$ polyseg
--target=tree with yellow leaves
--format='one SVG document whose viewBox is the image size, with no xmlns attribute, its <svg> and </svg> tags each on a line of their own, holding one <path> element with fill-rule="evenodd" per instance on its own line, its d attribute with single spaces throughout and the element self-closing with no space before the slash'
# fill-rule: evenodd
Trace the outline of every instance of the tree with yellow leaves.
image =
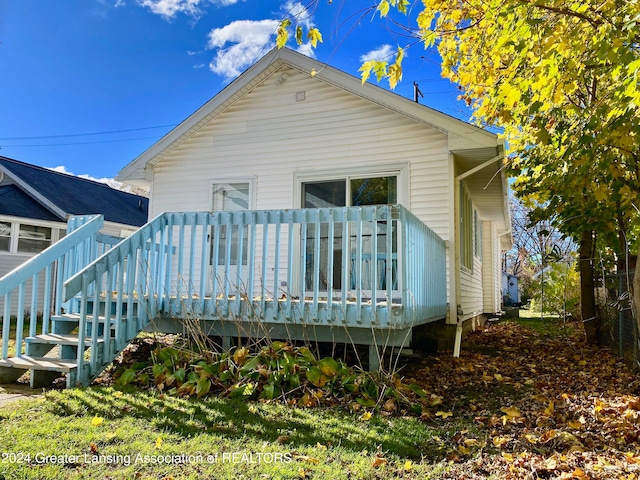
<svg viewBox="0 0 640 480">
<path fill-rule="evenodd" d="M 534 219 L 553 219 L 559 229 L 579 242 L 583 318 L 589 341 L 596 341 L 598 325 L 593 292 L 592 260 L 596 237 L 607 239 L 621 255 L 628 251 L 631 227 L 640 217 L 640 0 L 425 0 L 411 4 L 406 0 L 376 0 L 379 16 L 410 15 L 415 24 L 411 33 L 427 48 L 437 48 L 442 60 L 442 75 L 458 84 L 478 123 L 499 128 L 509 147 L 510 157 L 506 167 L 515 178 L 514 190 L 525 203 L 534 208 Z M 380 80 L 387 78 L 392 89 L 402 76 L 403 49 L 399 49 L 393 63 L 370 61 L 361 66 L 363 82 L 373 74 Z M 635 275 L 635 311 L 640 314 L 640 276 Z"/>
</svg>

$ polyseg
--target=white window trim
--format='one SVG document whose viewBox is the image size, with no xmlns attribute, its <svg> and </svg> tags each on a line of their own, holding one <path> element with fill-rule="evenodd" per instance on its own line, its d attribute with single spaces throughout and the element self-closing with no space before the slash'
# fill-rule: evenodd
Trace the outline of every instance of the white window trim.
<svg viewBox="0 0 640 480">
<path fill-rule="evenodd" d="M 390 176 L 397 176 L 397 203 L 410 210 L 409 163 L 397 164 L 379 165 L 368 168 L 366 167 L 305 171 L 294 172 L 294 195 L 292 208 L 302 208 L 302 197 L 303 183 L 323 181 L 344 180 Z M 347 198 L 350 198 L 350 182 L 347 182 Z"/>
<path fill-rule="evenodd" d="M 256 189 L 257 179 L 255 175 L 251 177 L 216 177 L 209 180 L 209 205 L 210 211 L 214 212 L 214 200 L 213 189 L 215 185 L 226 183 L 226 184 L 233 183 L 245 183 L 249 184 L 249 191 L 248 210 L 256 210 Z"/>
</svg>

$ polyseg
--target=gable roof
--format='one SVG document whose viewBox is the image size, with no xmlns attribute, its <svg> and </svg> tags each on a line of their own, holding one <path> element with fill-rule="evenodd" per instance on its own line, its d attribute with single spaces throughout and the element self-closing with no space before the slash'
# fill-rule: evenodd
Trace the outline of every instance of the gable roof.
<svg viewBox="0 0 640 480">
<path fill-rule="evenodd" d="M 13 184 L 0 186 L 0 214 L 46 220 L 66 222 L 69 215 L 103 214 L 105 221 L 134 226 L 140 226 L 146 223 L 148 212 L 148 198 L 113 189 L 106 184 L 58 172 L 0 156 L 0 171 L 12 180 Z"/>
<path fill-rule="evenodd" d="M 147 165 L 154 165 L 171 153 L 235 102 L 284 65 L 311 76 L 316 80 L 330 84 L 342 90 L 446 133 L 449 141 L 449 150 L 461 158 L 466 158 L 464 153 L 469 152 L 468 158 L 482 162 L 499 154 L 497 137 L 492 133 L 443 113 L 400 96 L 371 83 L 362 84 L 360 79 L 287 48 L 278 49 L 274 48 L 220 92 L 166 135 L 121 170 L 117 179 L 131 183 L 146 183 L 151 181 L 151 172 Z"/>
</svg>

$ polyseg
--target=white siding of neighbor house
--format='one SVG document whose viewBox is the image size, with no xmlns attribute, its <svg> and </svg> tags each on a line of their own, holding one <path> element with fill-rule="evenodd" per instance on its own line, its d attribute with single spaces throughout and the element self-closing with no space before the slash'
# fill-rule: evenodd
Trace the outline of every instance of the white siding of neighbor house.
<svg viewBox="0 0 640 480">
<path fill-rule="evenodd" d="M 484 301 L 484 312 L 492 314 L 500 311 L 501 307 L 500 293 L 501 277 L 501 257 L 500 240 L 498 236 L 495 223 L 490 221 L 482 221 L 483 233 L 483 271 Z"/>
<path fill-rule="evenodd" d="M 0 252 L 0 278 L 34 257 L 37 253 L 13 252 L 6 252 Z M 49 222 L 27 218 L 3 216 L 0 220 L 6 222 L 44 226 L 52 228 L 52 244 L 64 237 L 66 229 L 66 224 L 55 222 Z M 110 222 L 105 224 L 101 232 L 108 235 L 124 237 L 129 235 L 135 231 L 137 227 L 111 223 Z M 44 278 L 39 278 L 39 296 L 37 300 L 38 312 L 41 313 L 43 302 L 44 304 Z M 32 295 L 31 280 L 26 284 L 25 291 L 25 310 L 30 310 Z M 15 315 L 18 304 L 18 295 L 17 290 L 11 293 L 11 314 Z M 4 297 L 0 297 L 0 318 L 4 313 Z"/>
<path fill-rule="evenodd" d="M 220 180 L 254 178 L 255 209 L 283 209 L 300 207 L 300 182 L 311 176 L 316 178 L 405 170 L 399 181 L 398 199 L 446 241 L 449 237 L 449 207 L 447 199 L 448 155 L 446 135 L 436 129 L 375 105 L 293 69 L 278 71 L 154 166 L 150 217 L 165 211 L 207 211 L 211 209 L 211 184 Z M 287 74 L 287 80 L 278 86 L 273 83 L 283 72 Z M 295 95 L 304 91 L 304 101 L 297 101 Z"/>
</svg>

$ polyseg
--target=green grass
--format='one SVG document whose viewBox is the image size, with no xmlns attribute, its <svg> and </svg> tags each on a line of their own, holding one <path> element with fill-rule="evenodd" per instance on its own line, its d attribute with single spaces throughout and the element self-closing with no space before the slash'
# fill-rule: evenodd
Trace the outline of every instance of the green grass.
<svg viewBox="0 0 640 480">
<path fill-rule="evenodd" d="M 49 392 L 44 399 L 22 402 L 0 410 L 0 464 L 0 479 L 163 478 L 283 478 L 341 479 L 438 478 L 447 468 L 446 463 L 438 463 L 445 455 L 440 449 L 441 439 L 473 425 L 457 425 L 456 421 L 441 422 L 441 426 L 429 426 L 415 418 L 389 417 L 374 415 L 367 422 L 360 419 L 361 412 L 351 413 L 336 409 L 303 409 L 286 405 L 214 398 L 203 400 L 187 400 L 133 390 L 126 392 L 106 387 Z M 156 463 L 167 456 L 173 456 L 174 464 Z M 387 461 L 375 466 L 376 453 Z"/>
<path fill-rule="evenodd" d="M 527 327 L 548 337 L 565 337 L 574 333 L 576 329 L 576 322 L 570 321 L 566 321 L 558 316 L 546 313 L 542 314 L 541 312 L 532 310 L 520 309 L 519 314 L 519 318 L 515 319 L 508 319 L 508 321 L 512 321 L 521 325 Z M 578 324 L 579 331 L 583 327 Z"/>
</svg>

